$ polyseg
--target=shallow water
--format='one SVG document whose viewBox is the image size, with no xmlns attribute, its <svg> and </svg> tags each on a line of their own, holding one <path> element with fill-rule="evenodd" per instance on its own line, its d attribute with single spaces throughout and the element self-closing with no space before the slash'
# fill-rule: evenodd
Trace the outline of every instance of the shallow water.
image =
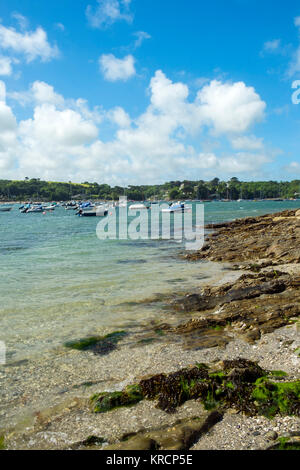
<svg viewBox="0 0 300 470">
<path fill-rule="evenodd" d="M 171 240 L 99 240 L 96 235 L 97 218 L 78 218 L 73 212 L 58 208 L 52 213 L 42 214 L 20 214 L 16 205 L 10 213 L 0 213 L 0 259 L 1 263 L 0 284 L 0 341 L 4 341 L 6 346 L 6 364 L 0 367 L 0 430 L 10 429 L 17 425 L 21 428 L 31 423 L 37 410 L 47 409 L 51 404 L 59 405 L 62 399 L 71 396 L 79 383 L 94 380 L 95 357 L 88 354 L 81 355 L 64 347 L 64 342 L 92 335 L 105 334 L 119 329 L 134 330 L 148 324 L 152 320 L 164 322 L 170 314 L 165 308 L 164 298 L 176 293 L 189 291 L 204 284 L 220 281 L 231 274 L 217 263 L 205 262 L 189 263 L 177 255 L 184 252 L 184 245 Z M 272 202 L 241 202 L 229 203 L 205 203 L 205 222 L 210 223 L 263 214 L 300 207 L 300 201 Z M 102 373 L 108 377 L 121 376 L 126 379 L 119 370 L 119 364 L 108 366 L 105 358 L 101 358 L 104 369 L 97 373 L 96 381 L 103 381 Z"/>
<path fill-rule="evenodd" d="M 130 324 L 134 325 L 152 316 L 154 312 L 150 305 L 135 304 L 156 294 L 184 290 L 196 286 L 203 279 L 208 281 L 216 276 L 218 268 L 212 263 L 189 264 L 177 257 L 184 246 L 173 241 L 161 240 L 99 240 L 96 235 L 97 218 L 78 218 L 73 212 L 58 208 L 52 213 L 42 214 L 20 214 L 16 205 L 11 213 L 0 213 L 0 250 L 1 270 L 0 295 L 1 301 L 0 318 L 1 324 L 0 339 L 6 343 L 8 361 L 16 361 L 51 350 L 71 337 L 83 336 L 108 329 L 113 329 Z M 251 202 L 244 201 L 228 203 L 205 203 L 205 223 L 216 222 L 299 207 L 300 201 L 270 202 Z"/>
</svg>

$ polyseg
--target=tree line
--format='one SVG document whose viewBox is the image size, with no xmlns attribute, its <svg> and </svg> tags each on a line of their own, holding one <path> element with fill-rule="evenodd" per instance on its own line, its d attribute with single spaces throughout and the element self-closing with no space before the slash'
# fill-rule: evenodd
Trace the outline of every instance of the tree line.
<svg viewBox="0 0 300 470">
<path fill-rule="evenodd" d="M 158 185 L 144 185 L 123 187 L 117 186 L 112 187 L 107 184 L 84 182 L 80 184 L 69 182 L 49 182 L 34 178 L 20 181 L 0 180 L 0 197 L 2 201 L 12 200 L 64 201 L 75 199 L 89 199 L 118 200 L 120 196 L 126 196 L 130 200 L 137 201 L 170 199 L 168 200 L 185 199 L 208 200 L 225 200 L 280 198 L 286 199 L 300 197 L 300 179 L 289 182 L 265 181 L 243 182 L 234 177 L 227 181 L 222 181 L 218 178 L 208 181 L 199 180 L 195 181 L 173 181 Z"/>
</svg>

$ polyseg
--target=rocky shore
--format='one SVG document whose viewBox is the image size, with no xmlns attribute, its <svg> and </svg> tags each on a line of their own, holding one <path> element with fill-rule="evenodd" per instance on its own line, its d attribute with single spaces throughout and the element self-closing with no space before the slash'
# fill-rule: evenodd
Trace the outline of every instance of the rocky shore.
<svg viewBox="0 0 300 470">
<path fill-rule="evenodd" d="M 209 234 L 202 251 L 184 256 L 189 263 L 208 260 L 226 264 L 226 269 L 235 274 L 229 282 L 207 286 L 191 293 L 176 295 L 167 301 L 165 319 L 144 326 L 134 333 L 120 331 L 104 336 L 69 342 L 65 345 L 72 359 L 78 360 L 78 370 L 86 369 L 85 378 L 90 377 L 90 383 L 85 382 L 71 401 L 46 413 L 40 413 L 25 431 L 12 433 L 3 437 L 3 444 L 10 448 L 110 449 L 119 450 L 201 450 L 291 448 L 300 449 L 300 210 L 297 210 L 208 226 Z M 110 370 L 116 370 L 113 381 Z"/>
</svg>

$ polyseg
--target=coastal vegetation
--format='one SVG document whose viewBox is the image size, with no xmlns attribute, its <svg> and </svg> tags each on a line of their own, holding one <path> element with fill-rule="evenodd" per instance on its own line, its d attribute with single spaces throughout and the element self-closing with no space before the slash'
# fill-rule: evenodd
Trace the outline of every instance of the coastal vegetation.
<svg viewBox="0 0 300 470">
<path fill-rule="evenodd" d="M 248 360 L 239 358 L 235 360 L 224 360 L 221 368 L 213 369 L 204 364 L 200 364 L 192 368 L 188 368 L 169 374 L 160 374 L 141 381 L 137 384 L 127 386 L 123 391 L 107 392 L 96 394 L 91 397 L 92 410 L 96 413 L 103 413 L 119 407 L 133 405 L 144 399 L 156 400 L 158 408 L 170 413 L 188 400 L 199 399 L 203 404 L 206 410 L 218 409 L 220 411 L 230 408 L 234 408 L 249 415 L 263 415 L 271 418 L 278 414 L 300 416 L 300 381 L 288 382 L 275 382 L 269 379 L 275 374 L 263 369 L 255 363 Z"/>
<path fill-rule="evenodd" d="M 131 185 L 127 187 L 116 186 L 112 187 L 106 184 L 84 182 L 80 184 L 69 182 L 57 182 L 43 181 L 38 178 L 26 178 L 22 181 L 0 180 L 0 200 L 24 200 L 35 199 L 47 201 L 64 201 L 74 199 L 91 199 L 118 200 L 120 196 L 126 196 L 130 200 L 139 201 L 143 200 L 178 199 L 190 199 L 213 200 L 225 199 L 234 200 L 242 199 L 291 198 L 298 197 L 300 193 L 300 180 L 294 180 L 290 182 L 263 181 L 249 182 L 243 182 L 234 177 L 227 181 L 222 181 L 218 178 L 208 181 L 199 180 L 195 181 L 173 181 L 158 185 L 141 185 L 137 186 Z"/>
</svg>

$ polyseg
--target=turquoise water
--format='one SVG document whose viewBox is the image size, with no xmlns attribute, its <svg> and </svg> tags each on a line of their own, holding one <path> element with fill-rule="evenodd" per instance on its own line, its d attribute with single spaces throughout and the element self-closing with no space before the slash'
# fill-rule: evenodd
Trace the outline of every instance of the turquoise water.
<svg viewBox="0 0 300 470">
<path fill-rule="evenodd" d="M 7 362 L 28 358 L 40 354 L 50 354 L 65 341 L 87 335 L 109 331 L 119 328 L 132 328 L 145 322 L 161 313 L 151 303 L 139 304 L 142 300 L 150 299 L 157 294 L 170 294 L 175 291 L 186 290 L 216 277 L 217 269 L 214 263 L 188 263 L 177 256 L 185 248 L 174 241 L 161 241 L 99 240 L 96 235 L 97 218 L 77 218 L 74 212 L 58 208 L 53 213 L 41 214 L 20 214 L 16 205 L 10 213 L 0 213 L 0 252 L 1 268 L 0 296 L 1 300 L 0 315 L 1 328 L 0 339 L 7 344 Z M 228 203 L 205 203 L 205 223 L 216 222 L 249 216 L 253 216 L 300 207 L 300 201 L 268 202 L 252 202 L 243 201 Z"/>
</svg>

